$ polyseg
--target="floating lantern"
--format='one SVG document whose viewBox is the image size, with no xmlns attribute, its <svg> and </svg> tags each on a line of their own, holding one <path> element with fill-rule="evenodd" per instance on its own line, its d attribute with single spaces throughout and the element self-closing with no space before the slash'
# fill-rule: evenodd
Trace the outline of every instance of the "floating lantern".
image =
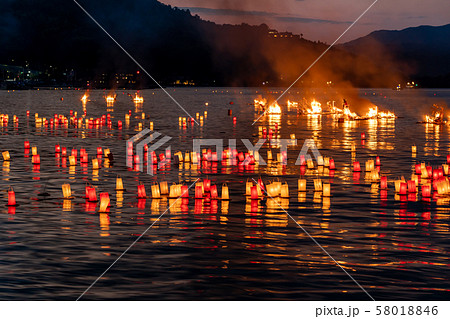
<svg viewBox="0 0 450 319">
<path fill-rule="evenodd" d="M 286 183 L 282 185 L 281 186 L 280 196 L 283 198 L 287 198 L 291 197 L 289 195 L 289 188 L 287 183 Z"/>
<path fill-rule="evenodd" d="M 55 147 L 55 153 L 60 153 L 61 150 L 60 145 L 56 144 Z"/>
<path fill-rule="evenodd" d="M 382 176 L 380 180 L 380 188 L 383 189 L 383 190 L 388 188 L 387 179 L 387 177 L 386 176 Z"/>
<path fill-rule="evenodd" d="M 416 191 L 416 182 L 413 180 L 409 180 L 407 183 L 407 189 L 409 193 L 415 193 Z"/>
<path fill-rule="evenodd" d="M 108 207 L 110 206 L 110 202 L 109 193 L 105 192 L 99 194 L 100 199 L 100 203 L 99 212 L 104 213 L 102 212 L 106 212 Z"/>
<path fill-rule="evenodd" d="M 160 183 L 160 191 L 161 195 L 167 195 L 169 194 L 169 190 L 168 183 L 165 181 Z"/>
<path fill-rule="evenodd" d="M 9 161 L 11 160 L 10 156 L 9 151 L 4 151 L 3 153 L 2 151 L 3 160 L 5 161 Z"/>
<path fill-rule="evenodd" d="M 252 186 L 251 189 L 251 198 L 252 200 L 256 200 L 258 199 L 258 195 L 257 186 Z"/>
<path fill-rule="evenodd" d="M 181 197 L 184 198 L 189 198 L 189 187 L 187 185 L 183 185 L 182 187 L 181 185 Z M 216 190 L 217 192 L 217 189 Z"/>
<path fill-rule="evenodd" d="M 8 192 L 8 204 L 6 205 L 11 206 L 16 206 L 17 204 L 16 205 L 16 200 L 15 193 L 12 187 L 11 186 Z"/>
<path fill-rule="evenodd" d="M 211 199 L 218 199 L 218 194 L 217 187 L 216 185 L 212 185 L 210 189 Z"/>
<path fill-rule="evenodd" d="M 63 184 L 62 187 L 63 197 L 64 199 L 68 199 L 72 198 L 71 191 L 71 189 L 70 184 Z"/>
<path fill-rule="evenodd" d="M 317 160 L 318 166 L 324 166 L 324 158 L 322 156 L 318 156 Z"/>
<path fill-rule="evenodd" d="M 202 186 L 198 185 L 196 185 L 195 188 L 195 199 L 202 199 L 203 197 L 203 190 Z"/>
<path fill-rule="evenodd" d="M 365 170 L 368 171 L 373 171 L 375 167 L 374 162 L 373 160 L 368 160 L 367 162 L 366 160 L 365 166 Z"/>
<path fill-rule="evenodd" d="M 69 165 L 72 166 L 76 166 L 76 157 L 72 156 L 69 156 Z"/>
<path fill-rule="evenodd" d="M 208 193 L 209 191 L 210 193 L 211 182 L 212 181 L 208 179 L 204 179 L 203 182 L 203 188 L 204 192 Z"/>
<path fill-rule="evenodd" d="M 101 156 L 103 153 L 103 151 L 101 147 L 97 147 L 97 156 Z"/>
<path fill-rule="evenodd" d="M 414 144 L 411 148 L 412 152 L 412 155 L 415 156 L 417 149 L 417 148 Z"/>
<path fill-rule="evenodd" d="M 38 147 L 34 146 L 32 148 L 32 155 L 37 155 L 37 148 Z"/>
<path fill-rule="evenodd" d="M 273 159 L 272 152 L 273 151 L 269 150 L 267 152 L 267 158 L 269 161 Z"/>
<path fill-rule="evenodd" d="M 434 177 L 433 174 L 433 170 L 431 166 L 426 166 L 427 176 L 430 177 Z"/>
<path fill-rule="evenodd" d="M 161 198 L 160 189 L 158 184 L 155 184 L 151 186 L 152 198 L 157 198 L 155 199 Z"/>
<path fill-rule="evenodd" d="M 353 162 L 353 171 L 356 172 L 361 172 L 360 163 L 358 161 L 354 161 L 356 162 Z"/>
<path fill-rule="evenodd" d="M 361 139 L 363 140 L 367 139 L 366 138 L 365 132 L 362 132 L 361 135 Z"/>
<path fill-rule="evenodd" d="M 306 179 L 299 179 L 298 182 L 298 191 L 301 192 L 306 192 L 307 188 L 307 183 Z"/>
<path fill-rule="evenodd" d="M 29 148 L 30 150 L 30 142 L 29 141 L 25 141 L 24 144 L 24 149 L 28 150 Z"/>
<path fill-rule="evenodd" d="M 181 194 L 181 186 L 176 184 L 170 186 L 169 198 L 178 198 Z"/>
<path fill-rule="evenodd" d="M 80 162 L 83 163 L 88 163 L 88 154 L 83 154 L 80 159 Z"/>
<path fill-rule="evenodd" d="M 447 164 L 450 164 L 450 154 L 448 155 L 447 156 Z"/>
<path fill-rule="evenodd" d="M 314 187 L 316 192 L 321 192 L 322 190 L 322 180 L 320 179 L 315 179 L 314 182 Z"/>
<path fill-rule="evenodd" d="M 401 182 L 400 185 L 399 194 L 402 195 L 406 195 L 407 193 L 407 183 Z"/>
<path fill-rule="evenodd" d="M 421 165 L 419 164 L 415 164 L 415 174 L 417 175 L 421 175 Z"/>
<path fill-rule="evenodd" d="M 92 169 L 94 170 L 98 170 L 99 168 L 99 160 L 97 159 L 93 159 L 92 162 Z"/>
<path fill-rule="evenodd" d="M 229 190 L 227 184 L 223 184 L 222 187 L 221 199 L 223 200 L 227 200 L 231 199 L 229 197 Z"/>
<path fill-rule="evenodd" d="M 125 190 L 123 184 L 122 178 L 118 176 L 117 175 L 116 182 L 116 186 L 115 190 L 119 191 L 123 191 Z"/>
<path fill-rule="evenodd" d="M 322 185 L 323 189 L 323 196 L 326 197 L 331 197 L 331 185 L 329 183 L 325 183 Z"/>
<path fill-rule="evenodd" d="M 312 159 L 308 159 L 307 162 L 307 168 L 310 169 L 314 169 L 314 163 Z"/>
<path fill-rule="evenodd" d="M 429 185 L 423 185 L 422 188 L 422 197 L 426 198 L 430 198 L 431 196 L 431 186 Z"/>
<path fill-rule="evenodd" d="M 91 202 L 96 202 L 97 200 L 96 191 L 94 187 L 89 187 L 88 192 L 88 201 Z"/>
<path fill-rule="evenodd" d="M 146 193 L 145 186 L 144 184 L 140 184 L 139 186 L 138 184 L 138 199 L 143 199 L 147 198 Z"/>
</svg>

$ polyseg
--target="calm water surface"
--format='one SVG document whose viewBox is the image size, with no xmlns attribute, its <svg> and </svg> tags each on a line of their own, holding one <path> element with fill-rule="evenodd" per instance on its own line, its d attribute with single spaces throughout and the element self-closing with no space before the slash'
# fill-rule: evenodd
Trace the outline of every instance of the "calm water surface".
<svg viewBox="0 0 450 319">
<path fill-rule="evenodd" d="M 232 201 L 228 202 L 188 200 L 174 205 L 116 265 L 84 296 L 85 300 L 127 299 L 132 300 L 369 300 L 368 296 L 286 215 L 285 210 L 301 225 L 377 300 L 408 300 L 449 299 L 449 288 L 449 201 L 445 198 L 422 199 L 420 194 L 398 199 L 394 192 L 393 180 L 404 176 L 409 180 L 416 163 L 425 162 L 436 167 L 446 162 L 446 155 L 450 153 L 450 127 L 415 124 L 434 102 L 450 102 L 450 90 L 421 90 L 396 92 L 391 90 L 360 90 L 359 94 L 383 108 L 396 112 L 401 117 L 394 121 L 358 121 L 341 124 L 329 116 L 315 117 L 300 116 L 285 107 L 282 117 L 263 116 L 257 124 L 251 125 L 258 115 L 250 104 L 261 93 L 254 89 L 170 89 L 171 94 L 192 114 L 209 112 L 202 126 L 179 127 L 178 116 L 187 116 L 159 90 L 142 91 L 145 103 L 137 108 L 125 91 L 117 91 L 117 102 L 108 108 L 101 91 L 93 91 L 85 108 L 89 119 L 110 113 L 114 128 L 36 127 L 33 113 L 49 118 L 56 113 L 69 116 L 70 109 L 82 115 L 81 91 L 0 91 L 0 112 L 10 116 L 9 126 L 0 128 L 0 151 L 10 150 L 12 161 L 2 163 L 0 187 L 0 300 L 74 300 L 141 234 L 174 202 L 167 199 L 137 200 L 137 187 L 142 181 L 150 194 L 151 183 L 163 181 L 189 184 L 199 178 L 209 177 L 215 185 L 229 184 Z M 174 165 L 152 176 L 126 168 L 125 140 L 137 133 L 139 122 L 147 128 L 152 120 L 155 130 L 171 137 L 172 152 L 191 150 L 192 138 L 250 139 L 255 144 L 259 137 L 259 127 L 272 128 L 278 123 L 278 137 L 286 139 L 294 133 L 300 144 L 289 148 L 287 167 L 276 164 L 256 167 L 251 171 L 235 167 Z M 334 157 L 337 168 L 335 172 L 313 170 L 304 172 L 309 191 L 304 195 L 297 194 L 297 180 L 302 172 L 294 164 L 303 141 L 313 137 L 322 155 Z M 86 148 L 91 160 L 95 155 L 97 147 L 110 148 L 115 158 L 114 164 L 94 172 L 90 164 L 69 167 L 68 162 L 55 156 L 55 144 L 72 149 Z M 275 203 L 265 199 L 253 206 L 244 196 L 246 180 L 253 177 L 267 181 L 277 180 L 288 183 L 291 197 Z M 371 186 L 364 173 L 352 173 L 351 146 L 356 143 L 356 159 L 362 163 L 379 155 L 382 162 L 381 173 L 389 178 L 389 190 L 385 192 Z M 83 199 L 85 183 L 91 183 L 99 192 L 109 192 L 112 201 L 109 213 L 98 213 L 98 205 L 88 203 Z M 331 182 L 332 198 L 322 198 L 313 192 L 313 180 L 317 178 Z M 25 156 L 23 144 L 27 140 L 38 149 L 42 163 L 37 167 Z M 9 186 L 14 188 L 19 207 L 6 207 Z M 70 183 L 75 199 L 62 200 L 61 186 Z M 116 124 L 131 109 L 131 124 L 118 131 Z M 114 191 L 117 174 L 123 178 L 126 191 L 122 193 Z M 330 98 L 329 93 L 318 90 L 315 97 L 324 104 Z M 303 93 L 292 92 L 286 99 L 302 100 Z M 227 114 L 229 108 L 237 118 L 236 125 Z M 411 148 L 414 143 L 417 147 L 417 157 L 412 157 Z M 18 127 L 12 124 L 14 113 L 19 117 Z M 366 142 L 361 144 L 361 131 L 366 133 Z M 264 157 L 269 146 L 265 145 L 261 153 Z M 279 150 L 273 147 L 274 157 Z"/>
</svg>

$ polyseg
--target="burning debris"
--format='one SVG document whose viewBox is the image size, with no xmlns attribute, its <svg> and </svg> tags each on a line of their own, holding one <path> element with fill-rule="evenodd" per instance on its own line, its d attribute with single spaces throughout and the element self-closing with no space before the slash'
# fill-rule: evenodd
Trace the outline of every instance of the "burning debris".
<svg viewBox="0 0 450 319">
<path fill-rule="evenodd" d="M 425 115 L 425 121 L 423 122 L 418 122 L 420 123 L 424 123 L 440 125 L 447 123 L 447 121 L 444 121 L 444 107 L 434 104 L 431 109 L 431 115 Z"/>
</svg>

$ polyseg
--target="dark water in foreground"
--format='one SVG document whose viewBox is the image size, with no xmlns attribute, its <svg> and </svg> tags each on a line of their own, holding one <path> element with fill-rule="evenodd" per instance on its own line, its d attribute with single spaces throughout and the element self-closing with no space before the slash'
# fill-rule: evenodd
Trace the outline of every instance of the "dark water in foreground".
<svg viewBox="0 0 450 319">
<path fill-rule="evenodd" d="M 169 200 L 137 200 L 136 195 L 139 182 L 145 183 L 148 194 L 153 181 L 188 182 L 208 176 L 216 185 L 229 184 L 232 201 L 228 203 L 190 200 L 184 205 L 175 204 L 146 234 L 82 299 L 88 300 L 124 299 L 131 300 L 231 300 L 235 299 L 310 300 L 369 300 L 368 296 L 286 215 L 283 208 L 301 225 L 377 300 L 437 300 L 449 298 L 450 213 L 448 198 L 422 199 L 420 195 L 397 199 L 391 182 L 387 194 L 373 187 L 364 175 L 352 173 L 351 144 L 356 143 L 358 160 L 362 163 L 379 155 L 382 162 L 381 172 L 391 181 L 402 176 L 409 179 L 417 162 L 425 161 L 436 167 L 445 162 L 450 150 L 450 127 L 416 125 L 426 107 L 437 101 L 450 102 L 450 90 L 425 90 L 396 92 L 391 90 L 364 90 L 359 92 L 383 108 L 395 111 L 401 117 L 395 121 L 363 121 L 339 124 L 331 117 L 306 117 L 286 110 L 280 119 L 265 116 L 254 126 L 250 125 L 257 116 L 250 103 L 258 94 L 252 89 L 178 89 L 170 92 L 192 114 L 209 111 L 203 125 L 180 129 L 177 117 L 186 115 L 160 91 L 143 91 L 145 102 L 141 109 L 135 107 L 129 97 L 120 90 L 114 107 L 107 107 L 100 91 L 92 92 L 86 107 L 88 117 L 97 117 L 110 112 L 114 128 L 48 128 L 35 126 L 34 113 L 50 118 L 54 113 L 69 115 L 69 110 L 83 112 L 80 91 L 54 91 L 0 92 L 0 112 L 10 116 L 9 126 L 0 128 L 0 151 L 10 150 L 12 161 L 0 167 L 0 300 L 74 300 L 148 227 L 174 202 Z M 255 168 L 253 173 L 234 167 L 198 167 L 173 165 L 153 176 L 128 169 L 125 164 L 125 140 L 134 135 L 140 121 L 147 127 L 152 120 L 155 130 L 171 137 L 172 152 L 190 149 L 192 137 L 258 140 L 258 127 L 279 123 L 279 137 L 288 138 L 293 132 L 301 145 L 289 149 L 287 168 L 277 164 Z M 297 186 L 300 170 L 294 163 L 303 140 L 312 137 L 323 155 L 335 158 L 337 169 L 332 177 L 329 172 L 308 171 L 306 175 L 309 190 L 305 196 L 297 196 Z M 263 181 L 278 180 L 289 183 L 291 198 L 280 202 L 283 209 L 264 199 L 256 207 L 244 198 L 245 180 L 262 176 Z M 98 147 L 110 148 L 116 160 L 112 167 L 102 167 L 96 174 L 90 164 L 71 168 L 54 154 L 55 143 L 70 148 L 85 148 L 92 159 Z M 93 184 L 99 192 L 109 192 L 111 199 L 110 213 L 98 213 L 98 206 L 89 205 L 82 197 L 86 182 Z M 332 198 L 322 198 L 312 191 L 314 178 L 332 182 Z M 23 144 L 25 140 L 38 147 L 42 165 L 36 167 L 24 154 Z M 6 207 L 8 186 L 14 186 L 19 207 Z M 130 127 L 119 131 L 116 125 L 131 108 L 132 112 Z M 61 184 L 70 183 L 75 199 L 62 200 Z M 120 195 L 114 189 L 117 174 L 122 176 L 127 191 Z M 236 126 L 226 114 L 229 107 L 237 118 Z M 14 113 L 20 118 L 16 129 L 11 121 Z M 325 93 L 317 92 L 317 99 L 325 104 Z M 410 147 L 417 144 L 417 156 L 413 159 Z M 365 144 L 361 145 L 361 131 L 368 135 Z M 141 121 L 142 110 L 149 118 Z M 37 196 L 45 190 L 49 197 Z M 26 110 L 32 111 L 27 121 Z"/>
</svg>

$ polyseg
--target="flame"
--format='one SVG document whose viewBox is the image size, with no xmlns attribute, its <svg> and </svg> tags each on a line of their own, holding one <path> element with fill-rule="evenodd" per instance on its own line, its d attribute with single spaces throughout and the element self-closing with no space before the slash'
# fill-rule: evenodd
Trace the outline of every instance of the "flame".
<svg viewBox="0 0 450 319">
<path fill-rule="evenodd" d="M 267 113 L 270 114 L 281 114 L 281 108 L 277 102 L 275 100 L 275 102 L 271 104 L 267 110 Z"/>
<path fill-rule="evenodd" d="M 314 99 L 311 103 L 311 109 L 309 109 L 307 110 L 308 114 L 318 114 L 322 113 L 322 108 L 320 103 L 315 100 Z"/>
<path fill-rule="evenodd" d="M 345 117 L 348 119 L 354 119 L 358 117 L 358 116 L 355 112 L 351 112 L 349 108 L 347 107 L 345 107 L 343 112 Z"/>
<path fill-rule="evenodd" d="M 396 118 L 396 115 L 392 112 L 387 111 L 383 112 L 379 112 L 377 106 L 373 106 L 375 107 L 370 107 L 365 117 L 370 119 L 374 118 Z"/>
<path fill-rule="evenodd" d="M 85 93 L 81 99 L 82 103 L 85 104 L 86 104 L 88 100 L 88 96 L 89 97 L 87 93 Z"/>
<path fill-rule="evenodd" d="M 144 98 L 143 97 L 138 95 L 138 93 L 135 93 L 135 96 L 133 100 L 135 104 L 142 104 L 144 102 Z"/>
<path fill-rule="evenodd" d="M 254 103 L 255 107 L 263 108 L 267 104 L 267 100 L 264 98 L 260 98 L 262 99 L 254 99 Z"/>
<path fill-rule="evenodd" d="M 298 108 L 298 102 L 291 102 L 289 99 L 287 103 L 289 109 L 290 108 Z"/>
</svg>

